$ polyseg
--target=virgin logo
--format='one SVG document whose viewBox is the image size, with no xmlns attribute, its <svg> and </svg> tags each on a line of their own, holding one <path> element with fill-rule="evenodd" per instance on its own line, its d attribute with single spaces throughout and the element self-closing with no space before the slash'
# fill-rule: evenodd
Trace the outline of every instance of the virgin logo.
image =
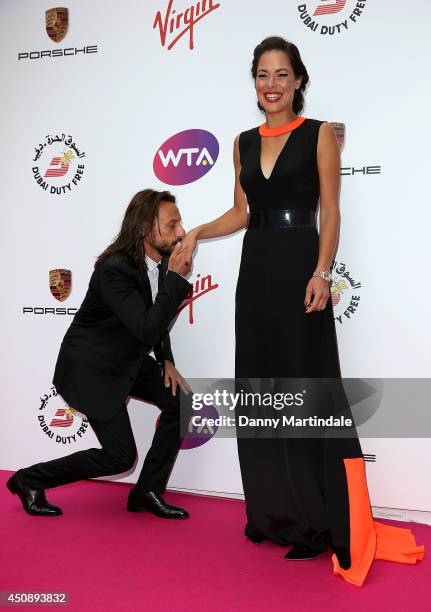
<svg viewBox="0 0 431 612">
<path fill-rule="evenodd" d="M 200 298 L 204 295 L 218 288 L 220 284 L 216 283 L 213 283 L 212 279 L 211 274 L 204 277 L 201 276 L 201 274 L 197 274 L 193 287 L 190 292 L 186 299 L 176 312 L 174 316 L 178 315 L 183 309 L 188 308 L 189 312 L 189 323 L 194 325 L 194 320 L 193 305 L 194 301 Z"/>
<path fill-rule="evenodd" d="M 346 4 L 346 0 L 321 0 L 320 5 L 317 6 L 313 14 L 313 16 L 325 15 L 329 14 L 333 14 L 343 10 Z"/>
<path fill-rule="evenodd" d="M 189 37 L 189 48 L 194 50 L 194 25 L 219 7 L 221 3 L 210 0 L 202 0 L 189 7 L 182 11 L 178 11 L 172 7 L 175 0 L 169 0 L 167 9 L 164 17 L 161 11 L 157 12 L 153 26 L 153 28 L 158 27 L 162 46 L 168 44 L 167 49 L 171 50 L 178 41 L 187 33 Z"/>
<path fill-rule="evenodd" d="M 219 145 L 215 136 L 206 130 L 196 129 L 191 129 L 176 134 L 164 142 L 158 150 L 153 160 L 153 170 L 159 180 L 170 185 L 184 185 L 198 180 L 210 171 L 217 160 L 219 152 Z"/>
</svg>

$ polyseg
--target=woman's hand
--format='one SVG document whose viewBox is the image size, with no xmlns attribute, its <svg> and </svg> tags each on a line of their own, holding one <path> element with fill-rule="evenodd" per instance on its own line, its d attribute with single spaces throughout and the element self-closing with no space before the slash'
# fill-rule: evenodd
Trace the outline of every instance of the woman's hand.
<svg viewBox="0 0 431 612">
<path fill-rule="evenodd" d="M 312 277 L 308 283 L 306 290 L 305 299 L 304 303 L 306 308 L 305 313 L 309 313 L 322 310 L 325 308 L 330 295 L 329 282 L 319 277 Z"/>
<path fill-rule="evenodd" d="M 194 252 L 196 248 L 197 244 L 196 230 L 191 230 L 185 234 L 181 241 L 180 248 L 180 253 L 186 255 L 188 260 L 191 261 Z"/>
<path fill-rule="evenodd" d="M 165 387 L 171 387 L 172 393 L 175 397 L 176 393 L 177 386 L 178 384 L 185 394 L 189 394 L 192 390 L 188 384 L 181 375 L 172 363 L 171 361 L 165 360 L 164 375 L 164 381 Z"/>
</svg>

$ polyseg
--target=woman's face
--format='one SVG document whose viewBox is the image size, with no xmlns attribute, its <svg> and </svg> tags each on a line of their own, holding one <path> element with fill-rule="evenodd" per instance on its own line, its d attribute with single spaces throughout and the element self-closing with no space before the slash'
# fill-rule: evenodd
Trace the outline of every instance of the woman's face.
<svg viewBox="0 0 431 612">
<path fill-rule="evenodd" d="M 301 77 L 296 78 L 290 63 L 289 58 L 285 52 L 278 50 L 274 50 L 263 53 L 258 63 L 255 84 L 258 101 L 266 113 L 277 113 L 284 110 L 292 111 L 292 107 L 295 89 L 299 88 L 301 83 Z"/>
</svg>

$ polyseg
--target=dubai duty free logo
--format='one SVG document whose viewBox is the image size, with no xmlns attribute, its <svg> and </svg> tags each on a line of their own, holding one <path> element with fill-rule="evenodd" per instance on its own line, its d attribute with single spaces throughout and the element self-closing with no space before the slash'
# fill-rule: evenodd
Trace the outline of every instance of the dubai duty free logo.
<svg viewBox="0 0 431 612">
<path fill-rule="evenodd" d="M 215 136 L 206 130 L 198 129 L 190 129 L 176 134 L 167 139 L 156 152 L 153 163 L 153 170 L 158 179 L 169 185 L 185 185 L 200 179 L 212 169 L 218 159 L 219 151 L 219 144 Z"/>
<path fill-rule="evenodd" d="M 341 324 L 346 320 L 350 320 L 357 310 L 360 304 L 361 296 L 359 290 L 362 286 L 361 282 L 354 279 L 351 273 L 347 268 L 345 263 L 334 261 L 332 268 L 332 281 L 330 289 L 330 295 L 334 311 L 334 318 L 337 323 Z"/>
<path fill-rule="evenodd" d="M 302 23 L 313 32 L 316 32 L 323 36 L 328 35 L 330 36 L 340 34 L 351 28 L 362 16 L 366 5 L 366 1 L 348 0 L 316 0 L 309 2 L 297 5 L 297 10 Z"/>
<path fill-rule="evenodd" d="M 49 393 L 43 395 L 40 399 L 39 412 L 37 416 L 38 422 L 42 432 L 57 444 L 68 445 L 75 443 L 84 436 L 88 429 L 89 425 L 88 419 L 76 411 L 65 403 L 62 397 L 58 395 L 54 386 L 52 386 Z"/>
<path fill-rule="evenodd" d="M 77 147 L 72 136 L 63 133 L 60 135 L 47 135 L 45 140 L 36 147 L 33 162 L 38 164 L 32 167 L 33 177 L 37 184 L 45 191 L 55 195 L 62 195 L 71 191 L 73 187 L 77 186 L 82 179 L 85 167 L 83 160 L 86 154 Z"/>
</svg>

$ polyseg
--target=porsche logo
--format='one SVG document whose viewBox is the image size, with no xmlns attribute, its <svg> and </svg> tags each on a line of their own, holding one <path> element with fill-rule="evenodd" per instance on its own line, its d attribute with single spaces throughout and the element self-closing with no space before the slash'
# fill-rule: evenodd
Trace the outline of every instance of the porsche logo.
<svg viewBox="0 0 431 612">
<path fill-rule="evenodd" d="M 344 123 L 335 122 L 331 122 L 331 124 L 334 130 L 339 146 L 340 150 L 342 150 L 344 145 L 345 125 Z"/>
<path fill-rule="evenodd" d="M 46 28 L 47 33 L 51 40 L 58 43 L 64 39 L 68 30 L 68 25 L 69 17 L 68 8 L 60 7 L 50 9 L 45 12 Z"/>
<path fill-rule="evenodd" d="M 54 298 L 61 302 L 66 300 L 69 296 L 71 291 L 71 271 L 66 269 L 55 269 L 49 271 L 49 279 L 50 291 Z"/>
</svg>

